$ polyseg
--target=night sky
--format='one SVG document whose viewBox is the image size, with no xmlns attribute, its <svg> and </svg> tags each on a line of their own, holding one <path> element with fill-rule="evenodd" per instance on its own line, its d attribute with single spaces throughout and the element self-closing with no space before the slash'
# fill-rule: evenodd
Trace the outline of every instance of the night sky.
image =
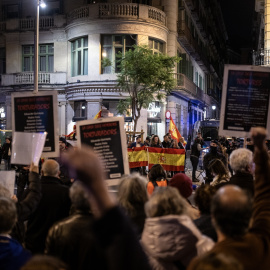
<svg viewBox="0 0 270 270">
<path fill-rule="evenodd" d="M 229 39 L 229 43 L 233 48 L 237 50 L 241 48 L 248 48 L 252 46 L 252 22 L 253 16 L 255 9 L 255 0 L 220 0 L 220 2 Z"/>
</svg>

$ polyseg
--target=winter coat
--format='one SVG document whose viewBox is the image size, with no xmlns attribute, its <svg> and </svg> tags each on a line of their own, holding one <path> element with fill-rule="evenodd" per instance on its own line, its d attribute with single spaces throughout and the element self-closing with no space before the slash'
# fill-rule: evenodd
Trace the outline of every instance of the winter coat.
<svg viewBox="0 0 270 270">
<path fill-rule="evenodd" d="M 147 218 L 146 220 L 141 242 L 144 249 L 149 259 L 152 269 L 159 270 L 172 270 L 179 269 L 179 265 L 182 265 L 183 270 L 195 256 L 200 255 L 211 249 L 214 243 L 211 239 L 201 234 L 189 217 L 185 215 L 168 215 L 166 216 Z"/>
</svg>

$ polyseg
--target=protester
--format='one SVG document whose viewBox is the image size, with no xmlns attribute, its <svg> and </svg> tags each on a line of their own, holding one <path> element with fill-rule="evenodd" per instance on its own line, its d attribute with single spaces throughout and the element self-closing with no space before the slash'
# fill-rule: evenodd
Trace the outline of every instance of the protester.
<svg viewBox="0 0 270 270">
<path fill-rule="evenodd" d="M 253 154 L 250 150 L 244 148 L 240 148 L 238 149 L 233 151 L 230 156 L 230 164 L 232 169 L 234 173 L 230 179 L 230 183 L 236 185 L 249 192 L 251 196 L 254 196 L 254 182 L 253 175 L 254 171 Z"/>
<path fill-rule="evenodd" d="M 203 149 L 201 146 L 201 142 L 202 143 L 200 138 L 196 138 L 191 148 L 190 160 L 192 164 L 193 169 L 192 170 L 192 181 L 195 182 L 199 182 L 200 180 L 196 178 L 196 172 L 199 161 L 200 153 Z"/>
<path fill-rule="evenodd" d="M 82 150 L 76 149 L 68 154 L 67 159 L 70 167 L 76 174 L 77 178 L 84 182 L 88 191 L 90 192 L 91 199 L 89 200 L 91 209 L 95 209 L 94 214 L 96 220 L 92 227 L 93 233 L 104 251 L 105 257 L 106 269 L 128 270 L 150 270 L 149 264 L 140 244 L 138 241 L 137 236 L 125 214 L 120 210 L 112 196 L 109 194 L 107 186 L 104 180 L 104 169 L 100 161 L 90 148 L 86 148 L 80 149 Z M 91 269 L 100 269 L 98 265 L 90 264 Z"/>
<path fill-rule="evenodd" d="M 37 255 L 33 257 L 19 270 L 70 270 L 68 266 L 64 263 L 58 259 L 54 257 L 46 255 Z"/>
<path fill-rule="evenodd" d="M 200 212 L 200 217 L 194 220 L 194 223 L 201 232 L 203 234 L 209 237 L 214 241 L 216 242 L 217 240 L 217 235 L 211 219 L 211 212 L 210 208 L 212 199 L 216 192 L 216 187 L 214 186 L 206 185 L 202 185 L 196 189 L 194 199 L 195 203 L 198 208 Z"/>
<path fill-rule="evenodd" d="M 147 189 L 148 195 L 151 195 L 156 187 L 161 186 L 167 186 L 167 175 L 163 167 L 159 164 L 154 164 L 156 165 L 153 165 L 148 174 L 148 178 L 149 182 L 147 184 Z"/>
<path fill-rule="evenodd" d="M 210 150 L 204 157 L 203 161 L 203 165 L 206 175 L 205 179 L 205 183 L 206 183 L 210 184 L 213 180 L 213 175 L 212 175 L 210 170 L 209 167 L 210 162 L 215 159 L 220 159 L 223 163 L 226 168 L 227 168 L 228 164 L 227 163 L 226 157 L 222 154 L 218 152 L 218 141 L 214 140 L 213 139 L 210 143 Z"/>
<path fill-rule="evenodd" d="M 9 198 L 4 197 L 0 195 L 0 270 L 18 270 L 30 259 L 31 255 L 29 251 L 24 250 L 22 246 L 15 239 L 11 238 L 10 233 L 17 220 L 17 211 L 15 203 Z"/>
<path fill-rule="evenodd" d="M 45 253 L 59 258 L 69 266 L 71 270 L 81 270 L 88 269 L 91 264 L 96 265 L 100 264 L 100 269 L 105 269 L 105 262 L 103 253 L 96 238 L 93 234 L 92 227 L 94 223 L 93 213 L 92 215 L 89 202 L 90 196 L 89 194 L 85 189 L 84 185 L 80 181 L 76 181 L 70 189 L 70 197 L 72 204 L 73 213 L 69 217 L 54 224 L 49 231 L 46 241 Z"/>
<path fill-rule="evenodd" d="M 195 265 L 194 266 L 194 270 L 244 270 L 243 266 L 239 262 L 238 260 L 230 256 L 220 253 L 209 253 L 211 254 L 206 254 L 202 256 L 197 260 Z"/>
<path fill-rule="evenodd" d="M 212 248 L 213 244 L 212 240 L 202 235 L 193 223 L 189 216 L 186 215 L 187 209 L 187 202 L 174 187 L 158 187 L 145 205 L 146 214 L 148 218 L 146 219 L 141 241 L 145 251 L 149 258 L 150 263 L 153 269 L 167 270 L 170 269 L 184 269 L 189 264 L 190 260 L 198 254 L 202 254 Z"/>
<path fill-rule="evenodd" d="M 36 210 L 30 217 L 27 224 L 26 238 L 25 240 L 26 248 L 30 250 L 33 253 L 44 253 L 45 242 L 48 231 L 53 224 L 69 215 L 70 206 L 69 191 L 68 187 L 64 186 L 59 179 L 59 164 L 54 160 L 47 160 L 43 163 L 41 172 L 42 174 L 41 181 L 42 193 L 42 197 L 40 202 Z"/>
<path fill-rule="evenodd" d="M 41 198 L 41 184 L 39 178 L 38 169 L 39 168 L 32 163 L 29 168 L 29 185 L 27 189 L 24 197 L 20 201 L 16 200 L 17 216 L 17 221 L 11 232 L 11 236 L 23 245 L 25 234 L 25 227 L 24 223 L 35 210 L 36 209 Z M 5 187 L 0 184 L 0 195 L 9 198 L 14 198 L 10 192 Z"/>
<path fill-rule="evenodd" d="M 209 184 L 211 185 L 219 187 L 229 182 L 230 178 L 230 174 L 228 169 L 226 168 L 221 160 L 217 159 L 212 159 L 208 166 L 208 167 L 213 177 L 214 177 L 212 182 Z"/>
<path fill-rule="evenodd" d="M 255 193 L 253 205 L 251 199 L 245 191 L 238 187 L 233 185 L 227 185 L 219 189 L 213 199 L 211 207 L 211 211 L 213 222 L 217 232 L 218 237 L 218 241 L 209 254 L 217 254 L 222 253 L 226 256 L 232 256 L 240 262 L 245 270 L 252 270 L 256 269 L 265 270 L 269 270 L 270 260 L 270 208 L 269 209 L 270 201 L 270 161 L 264 141 L 266 137 L 266 129 L 257 127 L 251 129 L 251 137 L 254 143 L 254 161 L 256 166 L 255 173 Z M 194 270 L 197 264 L 195 259 L 190 265 L 188 269 Z M 251 215 L 253 221 L 249 227 Z"/>
<path fill-rule="evenodd" d="M 163 139 L 164 137 L 164 139 L 162 143 L 163 148 L 171 148 L 172 144 L 171 146 L 171 141 L 168 136 L 169 135 L 164 135 Z"/>
<path fill-rule="evenodd" d="M 146 146 L 150 146 L 150 142 L 151 138 L 148 136 L 147 136 L 144 142 L 145 147 Z"/>
<path fill-rule="evenodd" d="M 11 139 L 10 137 L 6 137 L 5 140 L 5 142 L 2 148 L 3 157 L 5 165 L 5 170 L 11 170 L 11 166 L 10 162 L 11 156 Z"/>
<path fill-rule="evenodd" d="M 140 135 L 136 137 L 136 142 L 131 143 L 130 147 L 128 148 L 141 147 L 143 146 L 143 143 L 141 141 L 141 136 Z"/>
<path fill-rule="evenodd" d="M 124 211 L 134 224 L 135 228 L 138 233 L 138 237 L 140 238 L 143 230 L 146 216 L 144 210 L 144 206 L 148 199 L 147 188 L 146 190 L 147 180 L 143 177 L 138 174 L 132 174 L 132 175 L 124 177 L 121 182 L 118 188 L 118 200 L 119 204 L 123 209 Z"/>
<path fill-rule="evenodd" d="M 150 143 L 150 147 L 162 148 L 162 145 L 160 140 L 158 136 L 159 135 L 154 135 L 151 139 Z"/>
<path fill-rule="evenodd" d="M 193 206 L 188 198 L 192 195 L 193 187 L 191 179 L 186 175 L 182 173 L 176 173 L 168 183 L 169 186 L 176 188 L 181 196 L 186 199 L 187 203 L 187 211 L 189 215 L 192 219 L 197 219 L 199 216 L 199 212 L 197 208 Z"/>
</svg>

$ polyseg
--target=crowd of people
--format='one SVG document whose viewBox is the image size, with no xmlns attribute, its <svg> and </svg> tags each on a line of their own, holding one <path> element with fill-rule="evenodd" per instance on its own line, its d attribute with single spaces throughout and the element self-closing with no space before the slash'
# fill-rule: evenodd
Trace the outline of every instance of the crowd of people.
<svg viewBox="0 0 270 270">
<path fill-rule="evenodd" d="M 195 270 L 199 269 L 242 270 L 268 270 L 270 266 L 270 160 L 265 142 L 266 130 L 262 128 L 252 128 L 251 135 L 254 147 L 254 154 L 244 147 L 231 152 L 228 163 L 217 157 L 209 161 L 208 168 L 213 179 L 195 190 L 194 206 L 189 198 L 193 191 L 192 180 L 183 173 L 177 173 L 169 181 L 165 171 L 160 164 L 153 166 L 147 178 L 137 173 L 123 177 L 118 187 L 117 195 L 110 193 L 105 180 L 103 164 L 91 149 L 86 147 L 79 149 L 67 146 L 66 141 L 61 141 L 62 155 L 58 160 L 48 159 L 42 165 L 41 170 L 33 164 L 29 165 L 28 186 L 18 201 L 6 188 L 0 185 L 0 270 L 60 269 L 113 269 L 117 270 L 136 269 L 176 270 L 180 269 Z M 69 186 L 60 179 L 61 166 L 66 168 L 66 173 L 70 176 Z M 159 140 L 153 138 L 153 143 L 160 144 Z M 211 142 L 213 148 L 218 142 Z M 218 153 L 210 150 L 211 155 Z"/>
</svg>

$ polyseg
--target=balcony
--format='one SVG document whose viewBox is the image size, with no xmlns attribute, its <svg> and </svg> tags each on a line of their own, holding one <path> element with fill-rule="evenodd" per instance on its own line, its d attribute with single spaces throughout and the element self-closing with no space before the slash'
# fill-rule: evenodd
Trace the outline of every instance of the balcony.
<svg viewBox="0 0 270 270">
<path fill-rule="evenodd" d="M 217 101 L 214 98 L 204 93 L 204 91 L 193 82 L 189 79 L 183 74 L 179 73 L 175 73 L 175 77 L 177 81 L 177 86 L 174 92 L 179 93 L 185 97 L 192 100 L 196 100 L 208 106 L 215 103 L 216 105 Z"/>
<path fill-rule="evenodd" d="M 104 4 L 100 2 L 99 4 L 95 4 L 84 6 L 74 10 L 67 15 L 67 20 L 68 24 L 69 24 L 78 20 L 104 19 L 128 19 L 149 21 L 160 24 L 166 26 L 166 14 L 159 9 L 151 6 L 129 3 L 108 3 Z"/>
<path fill-rule="evenodd" d="M 35 83 L 34 82 L 34 73 L 32 72 L 23 72 L 25 73 L 7 74 L 3 74 L 1 80 L 1 86 L 25 85 L 26 85 Z M 40 72 L 38 78 L 38 83 L 41 84 L 66 84 L 66 73 L 60 73 L 62 72 L 56 73 L 46 73 Z"/>
<path fill-rule="evenodd" d="M 201 67 L 203 71 L 207 72 L 209 68 L 209 62 L 207 59 L 207 57 L 198 44 L 198 43 L 193 36 L 190 30 L 184 20 L 178 22 L 178 39 L 179 41 L 182 45 L 195 60 Z"/>
<path fill-rule="evenodd" d="M 253 51 L 252 56 L 252 65 L 259 66 L 270 66 L 270 50 L 260 49 L 262 50 L 257 51 Z"/>
</svg>

